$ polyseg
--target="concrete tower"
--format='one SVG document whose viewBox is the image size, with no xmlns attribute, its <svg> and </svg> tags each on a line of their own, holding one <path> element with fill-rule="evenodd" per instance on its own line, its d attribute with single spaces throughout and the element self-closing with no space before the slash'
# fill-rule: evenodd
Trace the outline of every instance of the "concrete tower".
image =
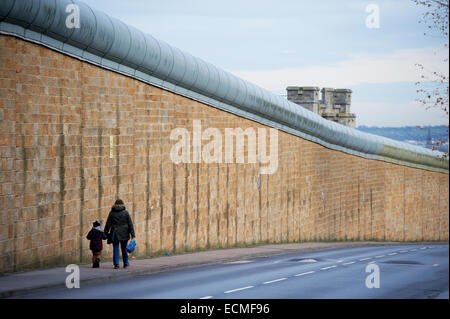
<svg viewBox="0 0 450 319">
<path fill-rule="evenodd" d="M 349 89 L 344 89 L 322 88 L 321 93 L 322 93 L 321 100 L 319 100 L 319 87 L 305 87 L 289 86 L 287 89 L 287 99 L 292 102 L 320 115 L 324 118 L 353 128 L 356 127 L 356 116 L 354 113 L 350 113 L 351 95 L 352 91 Z"/>
<path fill-rule="evenodd" d="M 319 87 L 306 87 L 288 86 L 287 89 L 287 99 L 292 102 L 298 104 L 311 111 L 319 114 Z"/>
</svg>

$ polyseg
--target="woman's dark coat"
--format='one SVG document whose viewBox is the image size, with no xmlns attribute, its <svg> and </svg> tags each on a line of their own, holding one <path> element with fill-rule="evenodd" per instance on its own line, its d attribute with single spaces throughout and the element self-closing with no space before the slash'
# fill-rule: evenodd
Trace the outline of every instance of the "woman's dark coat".
<svg viewBox="0 0 450 319">
<path fill-rule="evenodd" d="M 126 241 L 130 239 L 130 236 L 135 237 L 134 229 L 132 221 L 130 216 L 128 212 L 123 205 L 114 205 L 111 210 L 108 217 L 105 227 L 105 233 L 111 234 L 114 242 L 122 241 Z"/>
</svg>

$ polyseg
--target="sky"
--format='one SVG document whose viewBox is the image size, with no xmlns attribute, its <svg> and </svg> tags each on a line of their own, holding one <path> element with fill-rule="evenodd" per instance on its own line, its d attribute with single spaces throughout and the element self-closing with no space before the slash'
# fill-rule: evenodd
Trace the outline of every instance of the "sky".
<svg viewBox="0 0 450 319">
<path fill-rule="evenodd" d="M 416 82 L 421 80 L 421 73 L 415 63 L 422 63 L 431 71 L 448 72 L 448 52 L 443 47 L 443 40 L 435 34 L 423 35 L 427 30 L 425 25 L 419 22 L 424 11 L 411 0 L 319 0 L 315 1 L 297 0 L 163 0 L 83 0 L 87 4 L 174 46 L 279 95 L 283 95 L 287 86 L 311 86 L 353 89 L 351 111 L 356 113 L 357 125 L 382 126 L 448 125 L 448 117 L 441 111 L 427 110 L 419 103 Z"/>
</svg>

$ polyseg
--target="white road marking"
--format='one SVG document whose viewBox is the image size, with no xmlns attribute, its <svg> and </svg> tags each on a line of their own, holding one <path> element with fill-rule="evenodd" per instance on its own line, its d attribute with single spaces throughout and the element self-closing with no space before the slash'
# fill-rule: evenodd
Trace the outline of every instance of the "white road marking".
<svg viewBox="0 0 450 319">
<path fill-rule="evenodd" d="M 306 263 L 317 262 L 317 260 L 313 259 L 304 259 L 299 261 L 300 262 Z"/>
<path fill-rule="evenodd" d="M 402 253 L 407 253 L 407 251 L 405 250 L 403 250 L 398 252 Z"/>
<path fill-rule="evenodd" d="M 286 278 L 280 278 L 278 279 L 277 279 L 269 281 L 264 282 L 263 284 L 268 284 L 281 281 L 288 279 Z"/>
<path fill-rule="evenodd" d="M 343 263 L 343 265 L 348 265 L 353 264 L 356 262 L 354 261 L 351 262 Z"/>
<path fill-rule="evenodd" d="M 321 268 L 321 270 L 327 270 L 332 268 L 336 268 L 338 266 L 335 265 L 330 266 Z"/>
<path fill-rule="evenodd" d="M 422 250 L 427 249 L 427 247 L 421 247 L 423 248 L 419 248 Z"/>
<path fill-rule="evenodd" d="M 307 272 L 294 275 L 296 276 L 301 276 L 314 273 L 316 271 L 309 271 Z"/>
<path fill-rule="evenodd" d="M 359 259 L 359 261 L 363 261 L 371 259 L 371 257 L 369 257 L 365 258 Z"/>
<path fill-rule="evenodd" d="M 409 251 L 417 251 L 417 249 L 412 249 Z"/>
<path fill-rule="evenodd" d="M 226 294 L 242 290 L 253 288 L 255 286 L 245 286 L 247 287 L 243 287 L 231 290 L 226 291 L 223 293 L 228 293 Z"/>
<path fill-rule="evenodd" d="M 344 261 L 345 260 L 338 260 L 337 263 L 340 263 Z"/>
<path fill-rule="evenodd" d="M 439 264 L 435 264 L 433 265 L 434 267 L 439 266 Z"/>
<path fill-rule="evenodd" d="M 386 256 L 384 255 L 377 255 L 379 256 L 375 256 L 375 258 L 382 258 Z"/>
<path fill-rule="evenodd" d="M 395 253 L 390 253 L 387 255 L 392 256 L 398 254 L 394 252 Z"/>
<path fill-rule="evenodd" d="M 254 261 L 252 260 L 239 260 L 237 261 L 227 262 L 224 264 L 241 264 L 250 263 Z"/>
<path fill-rule="evenodd" d="M 201 298 L 199 299 L 209 299 L 213 297 L 214 296 L 205 296 Z"/>
</svg>

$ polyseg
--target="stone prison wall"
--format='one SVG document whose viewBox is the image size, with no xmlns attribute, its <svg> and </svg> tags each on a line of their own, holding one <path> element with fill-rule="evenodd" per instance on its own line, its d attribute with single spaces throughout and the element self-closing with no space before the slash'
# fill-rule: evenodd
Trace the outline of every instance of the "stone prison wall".
<svg viewBox="0 0 450 319">
<path fill-rule="evenodd" d="M 7 35 L 0 36 L 0 273 L 90 261 L 89 243 L 85 237 L 96 219 L 105 222 L 112 205 L 117 198 L 123 199 L 134 223 L 137 239 L 136 257 L 153 256 L 167 252 L 171 253 L 268 243 L 312 241 L 373 240 L 406 241 L 449 241 L 449 175 L 357 156 L 335 150 L 282 131 L 278 131 L 278 169 L 272 174 L 259 174 L 260 163 L 174 163 L 169 153 L 175 142 L 169 138 L 172 130 L 181 127 L 192 133 L 193 120 L 201 120 L 202 129 L 216 128 L 223 133 L 226 128 L 269 128 L 264 125 L 63 54 L 40 45 Z M 103 258 L 112 258 L 112 246 L 104 244 Z M 256 145 L 248 144 L 244 150 L 245 154 Z"/>
</svg>

